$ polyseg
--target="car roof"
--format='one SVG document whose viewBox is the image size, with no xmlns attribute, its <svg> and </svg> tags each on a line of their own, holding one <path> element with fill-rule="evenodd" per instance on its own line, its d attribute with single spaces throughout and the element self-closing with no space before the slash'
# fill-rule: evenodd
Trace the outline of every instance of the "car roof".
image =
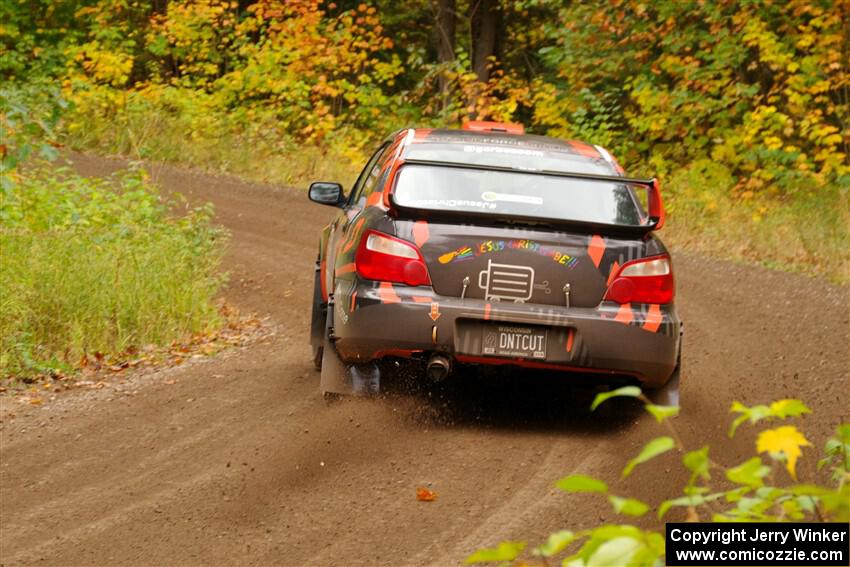
<svg viewBox="0 0 850 567">
<path fill-rule="evenodd" d="M 438 129 L 412 128 L 396 134 L 406 138 L 401 158 L 405 160 L 421 160 L 456 163 L 470 163 L 517 168 L 622 175 L 622 170 L 604 148 L 581 141 L 559 139 L 540 135 L 454 129 Z"/>
</svg>

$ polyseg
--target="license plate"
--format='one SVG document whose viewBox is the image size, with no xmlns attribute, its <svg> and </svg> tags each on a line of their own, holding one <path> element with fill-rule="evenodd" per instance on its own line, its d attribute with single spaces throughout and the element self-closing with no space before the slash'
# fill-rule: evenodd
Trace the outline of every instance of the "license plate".
<svg viewBox="0 0 850 567">
<path fill-rule="evenodd" d="M 546 359 L 546 329 L 508 325 L 488 325 L 483 328 L 482 353 L 486 355 L 540 359 Z"/>
</svg>

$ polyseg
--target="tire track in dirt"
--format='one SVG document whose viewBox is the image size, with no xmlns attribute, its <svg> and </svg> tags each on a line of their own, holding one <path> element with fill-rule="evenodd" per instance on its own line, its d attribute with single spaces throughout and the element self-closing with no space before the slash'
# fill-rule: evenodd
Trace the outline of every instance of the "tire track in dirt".
<svg viewBox="0 0 850 567">
<path fill-rule="evenodd" d="M 634 494 L 652 502 L 673 494 L 682 476 L 672 454 L 618 482 L 620 468 L 658 428 L 633 403 L 615 403 L 598 415 L 586 411 L 593 392 L 553 378 L 527 375 L 457 381 L 432 389 L 400 388 L 377 400 L 347 400 L 329 407 L 320 398 L 307 344 L 313 266 L 320 227 L 334 212 L 307 202 L 305 194 L 164 166 L 152 166 L 152 175 L 166 190 L 183 192 L 192 203 L 214 202 L 218 219 L 233 235 L 226 261 L 231 277 L 225 296 L 242 310 L 270 316 L 278 332 L 265 341 L 202 362 L 132 379 L 133 388 L 69 393 L 41 408 L 21 407 L 5 399 L 0 435 L 0 565 L 455 565 L 477 547 L 509 538 L 540 542 L 547 532 L 564 527 L 580 529 L 614 517 L 604 503 L 593 496 L 557 494 L 551 483 L 568 473 L 581 472 L 606 478 L 618 494 Z M 733 443 L 725 439 L 731 400 L 758 403 L 785 397 L 802 397 L 816 412 L 801 424 L 816 447 L 850 408 L 848 290 L 803 277 L 681 254 L 675 256 L 680 310 L 686 322 L 682 415 L 675 423 L 684 440 L 695 447 L 711 443 L 714 458 L 733 465 L 752 452 L 752 434 L 746 429 Z M 101 175 L 122 166 L 119 160 L 74 156 L 75 167 L 86 174 Z M 418 485 L 429 486 L 440 494 L 434 503 L 418 503 L 413 496 Z M 807 452 L 799 465 L 802 479 L 814 476 L 814 451 Z"/>
</svg>

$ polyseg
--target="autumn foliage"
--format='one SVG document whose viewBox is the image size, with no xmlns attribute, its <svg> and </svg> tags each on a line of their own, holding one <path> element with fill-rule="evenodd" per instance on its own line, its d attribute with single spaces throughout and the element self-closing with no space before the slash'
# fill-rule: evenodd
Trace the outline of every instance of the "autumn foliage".
<svg viewBox="0 0 850 567">
<path fill-rule="evenodd" d="M 586 125 L 624 153 L 650 156 L 657 166 L 671 167 L 703 156 L 726 165 L 736 174 L 741 192 L 767 191 L 778 188 L 792 190 L 807 183 L 823 184 L 848 172 L 847 152 L 850 139 L 846 121 L 850 107 L 850 71 L 848 67 L 847 2 L 792 0 L 788 2 L 746 2 L 723 1 L 690 3 L 621 1 L 608 3 L 606 8 L 582 2 L 560 12 L 566 26 L 553 32 L 557 44 L 547 49 L 543 57 L 558 79 L 540 85 L 536 120 L 550 130 L 569 135 L 577 133 L 572 124 Z"/>
<path fill-rule="evenodd" d="M 238 2 L 227 0 L 96 0 L 54 3 L 17 0 L 6 8 L 14 17 L 0 34 L 10 53 L 0 72 L 17 79 L 49 62 L 64 64 L 48 70 L 63 79 L 68 97 L 78 105 L 79 116 L 120 114 L 139 97 L 166 111 L 184 111 L 173 102 L 181 96 L 201 106 L 196 112 L 228 113 L 237 125 L 270 117 L 283 134 L 302 140 L 320 140 L 338 131 L 358 130 L 377 137 L 412 120 L 453 124 L 467 117 L 519 121 L 536 132 L 584 138 L 611 146 L 631 165 L 649 158 L 654 167 L 673 167 L 704 156 L 725 164 L 736 174 L 741 192 L 796 186 L 802 180 L 821 185 L 847 174 L 850 75 L 847 31 L 848 1 L 669 2 L 645 3 L 634 0 L 595 3 L 522 2 L 501 4 L 498 43 L 487 82 L 480 82 L 468 58 L 475 46 L 460 37 L 450 64 L 434 61 L 431 7 L 427 2 L 370 3 L 264 0 Z M 449 81 L 445 99 L 435 92 L 438 76 Z M 64 38 L 55 32 L 56 26 L 68 26 Z M 202 118 L 194 128 L 203 132 Z"/>
</svg>

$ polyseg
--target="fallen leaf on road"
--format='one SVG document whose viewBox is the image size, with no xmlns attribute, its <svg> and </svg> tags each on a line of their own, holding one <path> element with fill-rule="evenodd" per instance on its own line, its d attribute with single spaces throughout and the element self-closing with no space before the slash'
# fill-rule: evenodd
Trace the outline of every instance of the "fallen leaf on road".
<svg viewBox="0 0 850 567">
<path fill-rule="evenodd" d="M 416 498 L 418 501 L 429 502 L 436 500 L 437 496 L 437 493 L 421 486 L 416 489 Z"/>
</svg>

